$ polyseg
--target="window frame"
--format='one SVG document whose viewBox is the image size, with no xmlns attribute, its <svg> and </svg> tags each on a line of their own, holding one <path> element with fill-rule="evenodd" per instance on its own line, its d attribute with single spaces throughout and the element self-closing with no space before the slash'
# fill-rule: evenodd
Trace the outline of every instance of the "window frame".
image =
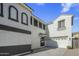
<svg viewBox="0 0 79 59">
<path fill-rule="evenodd" d="M 18 9 L 15 7 L 11 5 L 9 7 L 8 13 L 9 11 L 8 17 L 9 19 L 14 21 L 19 22 L 18 17 Z M 11 12 L 12 7 L 16 12 L 16 18 L 12 18 L 11 14 L 12 10 Z"/>
<path fill-rule="evenodd" d="M 39 28 L 43 29 L 41 28 L 43 27 L 41 22 L 39 22 Z"/>
<path fill-rule="evenodd" d="M 38 19 L 37 21 L 34 17 L 34 26 L 38 27 Z M 35 22 L 36 22 L 36 23 L 35 24 Z"/>
<path fill-rule="evenodd" d="M 65 24 L 65 20 L 61 20 L 59 21 L 58 22 L 58 30 L 62 30 L 66 29 Z M 63 24 L 63 25 L 62 26 L 62 24 Z"/>
<path fill-rule="evenodd" d="M 45 24 L 43 24 L 43 28 L 45 31 L 46 27 Z"/>
<path fill-rule="evenodd" d="M 33 22 L 33 18 L 34 17 L 30 16 L 30 23 L 32 26 Z"/>
<path fill-rule="evenodd" d="M 73 20 L 74 16 L 72 16 L 72 20 L 71 25 L 75 25 L 74 24 L 73 21 L 74 23 L 74 18 Z"/>
<path fill-rule="evenodd" d="M 22 12 L 21 15 L 21 23 L 25 25 L 28 25 L 28 16 L 25 12 Z M 23 15 L 26 15 L 26 21 L 27 23 L 23 22 Z"/>
</svg>

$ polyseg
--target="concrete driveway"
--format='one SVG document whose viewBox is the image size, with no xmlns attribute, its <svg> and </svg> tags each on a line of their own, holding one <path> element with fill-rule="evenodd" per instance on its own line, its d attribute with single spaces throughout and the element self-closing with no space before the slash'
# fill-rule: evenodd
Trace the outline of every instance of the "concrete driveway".
<svg viewBox="0 0 79 59">
<path fill-rule="evenodd" d="M 25 56 L 79 56 L 79 49 L 69 49 L 59 48 L 55 48 L 57 49 L 52 49 L 44 51 L 40 51 L 40 52 L 27 55 Z"/>
</svg>

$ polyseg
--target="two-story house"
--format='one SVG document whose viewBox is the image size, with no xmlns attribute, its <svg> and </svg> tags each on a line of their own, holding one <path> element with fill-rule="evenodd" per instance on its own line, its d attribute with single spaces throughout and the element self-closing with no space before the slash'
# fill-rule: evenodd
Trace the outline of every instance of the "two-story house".
<svg viewBox="0 0 79 59">
<path fill-rule="evenodd" d="M 46 32 L 46 28 L 45 30 L 46 23 L 44 22 L 34 15 L 32 13 L 33 10 L 28 6 L 24 4 L 20 3 L 0 3 L 0 55 L 11 55 L 19 53 L 26 52 L 30 51 L 32 49 L 39 48 L 46 45 L 45 44 L 45 43 L 43 39 L 40 34 L 41 32 L 41 34 L 45 34 Z"/>
<path fill-rule="evenodd" d="M 49 36 L 50 38 L 51 39 L 47 40 L 47 44 L 46 42 L 47 46 L 56 47 L 63 48 L 67 48 L 67 46 L 71 46 L 72 48 L 72 27 L 73 19 L 73 15 L 65 14 L 60 16 L 58 18 L 50 24 L 48 26 Z"/>
</svg>

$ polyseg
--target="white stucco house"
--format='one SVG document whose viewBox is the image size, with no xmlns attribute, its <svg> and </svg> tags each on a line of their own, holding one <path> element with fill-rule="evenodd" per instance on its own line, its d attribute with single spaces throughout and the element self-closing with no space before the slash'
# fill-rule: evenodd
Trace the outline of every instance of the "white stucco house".
<svg viewBox="0 0 79 59">
<path fill-rule="evenodd" d="M 32 14 L 33 10 L 28 6 L 24 4 L 20 3 L 0 3 L 0 55 L 11 55 L 24 52 L 31 51 L 33 49 L 40 48 L 46 46 L 53 47 L 66 48 L 68 46 L 72 46 L 72 27 L 73 19 L 73 15 L 62 15 L 57 18 L 53 23 L 47 25 L 47 24 L 36 16 Z"/>
<path fill-rule="evenodd" d="M 48 26 L 49 38 L 51 39 L 47 40 L 47 44 L 46 42 L 47 46 L 54 47 L 63 48 L 67 48 L 67 46 L 71 46 L 72 48 L 72 27 L 73 23 L 72 25 L 73 21 L 73 15 L 68 14 L 64 14 L 60 16 L 54 21 L 50 24 L 48 24 Z"/>
<path fill-rule="evenodd" d="M 45 34 L 46 34 L 46 28 L 45 30 L 46 23 L 38 18 L 38 17 L 32 14 L 33 10 L 28 6 L 24 4 L 20 3 L 0 3 L 0 55 L 10 55 L 19 53 L 24 52 L 30 51 L 31 49 L 40 48 L 43 46 L 45 46 L 45 43 L 42 35 Z"/>
</svg>

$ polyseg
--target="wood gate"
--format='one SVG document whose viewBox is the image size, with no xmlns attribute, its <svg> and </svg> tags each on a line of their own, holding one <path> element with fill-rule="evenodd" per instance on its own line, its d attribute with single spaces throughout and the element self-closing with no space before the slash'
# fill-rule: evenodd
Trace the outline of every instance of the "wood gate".
<svg viewBox="0 0 79 59">
<path fill-rule="evenodd" d="M 79 38 L 73 38 L 72 42 L 73 48 L 79 48 Z"/>
</svg>

